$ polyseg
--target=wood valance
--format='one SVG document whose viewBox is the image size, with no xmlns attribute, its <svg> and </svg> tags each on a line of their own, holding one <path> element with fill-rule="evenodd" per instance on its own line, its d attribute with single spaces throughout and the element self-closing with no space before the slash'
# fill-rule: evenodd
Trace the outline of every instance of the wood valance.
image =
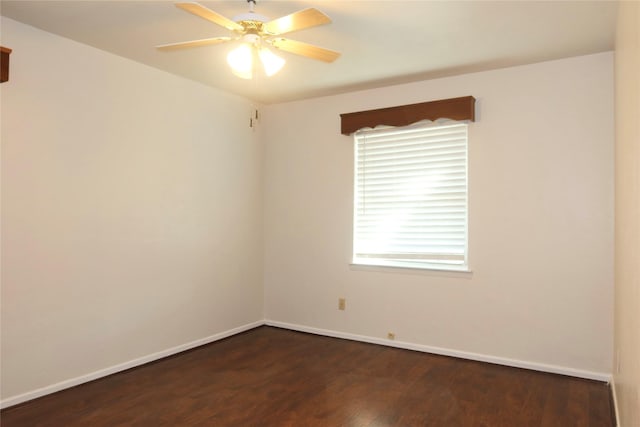
<svg viewBox="0 0 640 427">
<path fill-rule="evenodd" d="M 12 50 L 8 48 L 0 46 L 0 83 L 8 81 L 9 77 L 9 56 Z"/>
<path fill-rule="evenodd" d="M 461 97 L 393 107 L 357 112 L 340 114 L 341 118 L 341 134 L 348 135 L 362 128 L 374 128 L 379 125 L 396 126 L 404 126 L 424 120 L 429 120 L 433 121 L 443 118 L 455 120 L 466 120 L 475 121 L 475 98 L 471 96 Z"/>
</svg>

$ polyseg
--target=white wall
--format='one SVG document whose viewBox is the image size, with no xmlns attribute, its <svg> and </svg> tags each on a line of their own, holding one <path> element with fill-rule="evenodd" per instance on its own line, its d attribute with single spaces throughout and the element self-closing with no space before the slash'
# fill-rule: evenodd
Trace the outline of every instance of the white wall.
<svg viewBox="0 0 640 427">
<path fill-rule="evenodd" d="M 232 329 L 263 319 L 262 258 L 262 153 L 259 135 L 247 127 L 251 106 L 249 101 L 2 18 L 2 45 L 12 48 L 10 81 L 2 84 L 2 396 L 3 400 Z"/>
<path fill-rule="evenodd" d="M 613 368 L 615 394 L 618 405 L 620 427 L 629 427 L 640 426 L 640 158 L 640 2 L 620 2 L 617 30 L 615 58 L 616 79 L 616 159 L 615 272 L 616 280 L 615 303 L 615 355 Z"/>
<path fill-rule="evenodd" d="M 383 340 L 391 330 L 399 341 L 457 352 L 510 359 L 594 377 L 609 375 L 612 361 L 613 227 L 613 58 L 611 52 L 575 58 L 270 106 L 263 115 L 266 123 L 265 184 L 265 315 L 270 321 Z M 350 268 L 352 213 L 352 139 L 340 134 L 339 113 L 343 113 L 469 95 L 477 97 L 477 122 L 470 125 L 470 275 Z M 337 299 L 345 296 L 347 311 L 337 311 Z"/>
</svg>

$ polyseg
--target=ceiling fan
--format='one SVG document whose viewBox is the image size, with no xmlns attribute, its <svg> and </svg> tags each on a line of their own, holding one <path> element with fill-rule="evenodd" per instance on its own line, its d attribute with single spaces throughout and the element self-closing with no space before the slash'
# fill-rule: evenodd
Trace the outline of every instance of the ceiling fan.
<svg viewBox="0 0 640 427">
<path fill-rule="evenodd" d="M 254 68 L 254 56 L 258 56 L 262 64 L 266 75 L 271 76 L 280 70 L 284 64 L 285 60 L 270 51 L 269 47 L 310 58 L 330 63 L 340 56 L 339 52 L 302 42 L 281 37 L 282 35 L 296 31 L 330 23 L 330 18 L 320 11 L 314 8 L 309 8 L 272 20 L 262 15 L 255 13 L 254 8 L 256 0 L 247 0 L 250 6 L 250 11 L 230 19 L 204 6 L 194 2 L 176 3 L 177 7 L 225 28 L 233 32 L 233 36 L 217 37 L 155 46 L 158 50 L 168 51 L 177 49 L 212 45 L 239 40 L 243 43 L 228 54 L 227 60 L 233 72 L 241 78 L 252 79 Z"/>
</svg>

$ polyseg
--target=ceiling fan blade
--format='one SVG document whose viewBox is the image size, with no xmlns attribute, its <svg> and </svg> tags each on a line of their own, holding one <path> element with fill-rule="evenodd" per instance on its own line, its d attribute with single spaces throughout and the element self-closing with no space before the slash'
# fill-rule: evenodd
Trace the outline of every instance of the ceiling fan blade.
<svg viewBox="0 0 640 427">
<path fill-rule="evenodd" d="M 266 32 L 271 35 L 278 35 L 330 23 L 331 19 L 326 15 L 320 11 L 314 8 L 308 8 L 274 20 L 267 22 L 263 27 Z"/>
<path fill-rule="evenodd" d="M 216 37 L 214 38 L 210 38 L 169 44 L 161 45 L 156 46 L 157 49 L 164 50 L 171 50 L 185 48 L 205 46 L 227 42 L 233 39 L 230 37 Z"/>
<path fill-rule="evenodd" d="M 243 27 L 239 24 L 197 3 L 176 3 L 175 6 L 195 15 L 233 31 L 242 31 Z"/>
<path fill-rule="evenodd" d="M 334 51 L 298 41 L 281 38 L 270 40 L 270 44 L 275 48 L 280 49 L 295 54 L 326 62 L 333 62 L 340 56 L 339 52 Z"/>
</svg>

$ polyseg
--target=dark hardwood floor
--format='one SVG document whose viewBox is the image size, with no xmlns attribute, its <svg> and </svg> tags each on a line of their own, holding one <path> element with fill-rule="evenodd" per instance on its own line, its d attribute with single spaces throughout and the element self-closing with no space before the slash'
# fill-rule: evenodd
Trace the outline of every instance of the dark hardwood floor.
<svg viewBox="0 0 640 427">
<path fill-rule="evenodd" d="M 0 414 L 1 427 L 30 426 L 290 426 L 435 426 L 439 427 L 476 426 L 506 427 L 547 426 L 569 427 L 574 426 L 613 427 L 608 386 L 603 383 L 416 352 L 295 332 L 269 327 L 261 327 L 212 344 L 3 410 Z"/>
</svg>

